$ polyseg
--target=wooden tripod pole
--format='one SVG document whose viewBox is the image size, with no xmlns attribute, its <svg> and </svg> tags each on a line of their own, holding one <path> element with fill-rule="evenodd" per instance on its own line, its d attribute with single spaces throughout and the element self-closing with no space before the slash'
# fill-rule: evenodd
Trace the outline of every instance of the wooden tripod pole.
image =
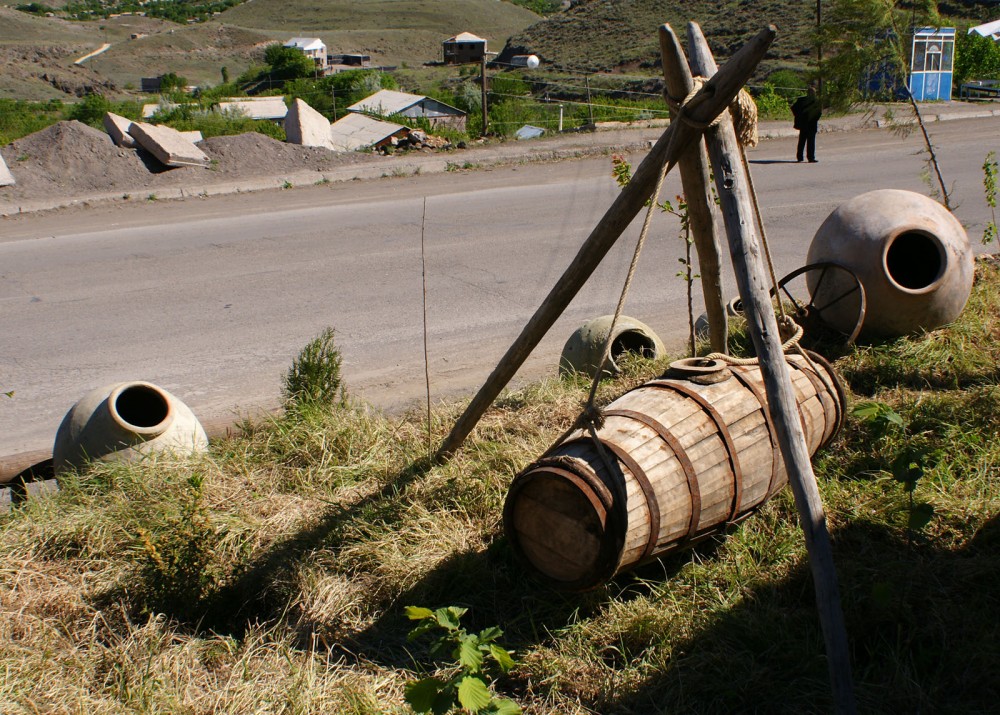
<svg viewBox="0 0 1000 715">
<path fill-rule="evenodd" d="M 663 165 L 672 166 L 687 149 L 700 143 L 703 130 L 695 126 L 709 123 L 724 110 L 749 78 L 776 35 L 775 27 L 770 26 L 759 33 L 740 49 L 698 94 L 692 101 L 691 122 L 672 122 L 636 170 L 631 180 L 621 191 L 614 202 L 585 241 L 574 259 L 477 393 L 437 452 L 435 459 L 440 463 L 448 460 L 461 445 L 483 415 L 541 339 L 566 308 L 617 240 L 651 196 Z"/>
<path fill-rule="evenodd" d="M 697 253 L 703 294 L 708 319 L 710 343 L 713 352 L 728 353 L 728 321 L 722 289 L 720 262 L 721 240 L 716 228 L 709 197 L 709 163 L 704 143 L 699 142 L 698 147 L 684 154 L 678 162 L 683 190 L 688 209 L 691 232 Z M 694 84 L 682 50 L 674 33 L 667 24 L 659 29 L 661 56 L 666 92 L 671 100 L 671 117 L 677 114 L 674 103 L 680 103 L 692 91 Z"/>
<path fill-rule="evenodd" d="M 795 395 L 783 353 L 751 197 L 747 175 L 732 122 L 727 113 L 719 125 L 706 131 L 706 139 L 719 195 L 740 295 L 765 382 L 768 405 L 804 532 L 816 593 L 817 605 L 824 637 L 836 712 L 853 715 L 856 711 L 847 636 L 840 601 L 837 578 L 825 516 L 796 404 Z M 695 75 L 710 77 L 716 72 L 715 61 L 699 26 L 689 22 L 688 35 L 691 69 Z"/>
</svg>

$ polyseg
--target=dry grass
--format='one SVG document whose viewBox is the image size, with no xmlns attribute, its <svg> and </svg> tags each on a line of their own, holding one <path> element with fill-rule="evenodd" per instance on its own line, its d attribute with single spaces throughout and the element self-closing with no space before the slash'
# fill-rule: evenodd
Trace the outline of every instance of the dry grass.
<svg viewBox="0 0 1000 715">
<path fill-rule="evenodd" d="M 60 494 L 33 500 L 0 520 L 0 700 L 14 713 L 403 713 L 403 684 L 434 666 L 423 645 L 406 642 L 405 605 L 465 605 L 468 629 L 500 625 L 519 665 L 494 687 L 532 713 L 827 712 L 831 703 L 809 572 L 791 498 L 785 491 L 725 539 L 644 567 L 588 594 L 555 594 L 526 579 L 500 529 L 500 513 L 509 480 L 571 425 L 586 394 L 586 381 L 548 380 L 504 396 L 449 465 L 428 467 L 425 426 L 418 415 L 390 418 L 356 405 L 330 411 L 306 410 L 254 426 L 195 461 L 153 460 L 130 467 L 103 465 L 65 483 Z M 918 483 L 916 497 L 935 505 L 935 519 L 920 533 L 906 529 L 907 497 L 885 466 L 906 440 L 881 436 L 856 420 L 816 463 L 832 530 L 862 712 L 987 712 L 995 709 L 1000 652 L 998 547 L 1000 390 L 996 383 L 999 275 L 995 267 L 982 265 L 970 308 L 958 324 L 924 336 L 860 349 L 838 362 L 851 384 L 898 410 L 913 434 L 944 454 Z M 150 569 L 149 541 L 166 548 L 194 522 L 196 558 L 204 577 L 189 600 L 167 606 L 156 598 L 170 574 Z M 661 368 L 636 362 L 600 392 L 604 401 Z M 434 414 L 434 444 L 439 444 L 459 411 L 454 405 Z"/>
</svg>

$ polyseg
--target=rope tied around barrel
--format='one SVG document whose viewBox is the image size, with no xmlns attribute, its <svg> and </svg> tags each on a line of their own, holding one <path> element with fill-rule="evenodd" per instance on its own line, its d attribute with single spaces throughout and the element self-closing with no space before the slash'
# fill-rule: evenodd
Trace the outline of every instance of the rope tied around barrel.
<svg viewBox="0 0 1000 715">
<path fill-rule="evenodd" d="M 794 321 L 793 317 L 786 315 L 778 317 L 779 332 L 791 335 L 781 345 L 782 353 L 788 353 L 793 350 L 802 353 L 799 343 L 805 333 L 803 327 Z M 717 360 L 730 365 L 745 366 L 755 366 L 759 364 L 759 357 L 751 358 L 738 358 L 724 353 L 714 352 L 704 357 L 708 360 Z"/>
</svg>

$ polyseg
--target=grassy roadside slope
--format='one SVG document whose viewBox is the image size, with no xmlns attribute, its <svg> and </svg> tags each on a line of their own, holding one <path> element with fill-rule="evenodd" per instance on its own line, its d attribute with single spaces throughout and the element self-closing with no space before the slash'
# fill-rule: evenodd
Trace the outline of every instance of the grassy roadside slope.
<svg viewBox="0 0 1000 715">
<path fill-rule="evenodd" d="M 294 412 L 215 445 L 208 457 L 186 462 L 163 459 L 130 466 L 100 465 L 63 489 L 0 518 L 0 699 L 18 712 L 158 713 L 189 712 L 403 713 L 403 685 L 436 667 L 423 645 L 408 643 L 404 606 L 465 606 L 470 630 L 500 624 L 519 665 L 495 687 L 533 713 L 809 713 L 830 711 L 829 691 L 807 560 L 788 489 L 725 538 L 644 568 L 585 595 L 554 594 L 525 578 L 500 530 L 501 509 L 508 482 L 571 423 L 586 396 L 587 382 L 550 380 L 502 397 L 451 464 L 428 467 L 426 426 L 418 414 L 391 419 L 358 405 Z M 1000 694 L 1000 626 L 994 618 L 1000 604 L 1000 446 L 996 440 L 1000 404 L 1000 270 L 992 262 L 979 262 L 972 299 L 959 322 L 929 334 L 860 348 L 836 361 L 857 402 L 876 400 L 897 413 L 905 427 L 851 417 L 843 434 L 815 460 L 833 537 L 862 713 L 990 712 Z M 930 455 L 911 499 L 891 465 L 916 444 Z M 635 361 L 624 376 L 601 387 L 604 402 L 663 367 Z M 447 432 L 458 411 L 453 405 L 435 411 L 433 444 Z M 911 530 L 907 521 L 923 502 L 935 509 L 927 526 Z"/>
</svg>

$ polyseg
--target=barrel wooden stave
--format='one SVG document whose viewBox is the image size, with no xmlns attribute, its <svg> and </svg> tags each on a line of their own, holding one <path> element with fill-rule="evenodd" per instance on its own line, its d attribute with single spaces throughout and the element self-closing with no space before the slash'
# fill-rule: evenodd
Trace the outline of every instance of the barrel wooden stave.
<svg viewBox="0 0 1000 715">
<path fill-rule="evenodd" d="M 539 575 L 556 586 L 578 590 L 588 589 L 643 561 L 687 545 L 694 539 L 716 532 L 755 509 L 788 481 L 766 412 L 763 377 L 757 368 L 733 367 L 734 377 L 712 385 L 697 385 L 681 380 L 654 380 L 624 395 L 605 407 L 606 421 L 597 434 L 606 445 L 603 458 L 588 434 L 579 430 L 549 450 L 541 460 L 516 478 L 505 506 L 504 525 L 515 547 Z M 813 453 L 836 433 L 843 413 L 843 395 L 832 368 L 823 361 L 815 371 L 799 356 L 790 356 L 791 377 L 809 450 Z M 589 474 L 589 481 L 577 479 L 571 483 L 563 476 L 544 477 L 550 461 L 557 459 L 568 472 Z M 679 450 L 672 449 L 649 421 L 668 431 Z M 640 474 L 636 474 L 613 451 L 624 453 Z M 617 410 L 640 414 L 641 418 L 613 413 Z"/>
</svg>

